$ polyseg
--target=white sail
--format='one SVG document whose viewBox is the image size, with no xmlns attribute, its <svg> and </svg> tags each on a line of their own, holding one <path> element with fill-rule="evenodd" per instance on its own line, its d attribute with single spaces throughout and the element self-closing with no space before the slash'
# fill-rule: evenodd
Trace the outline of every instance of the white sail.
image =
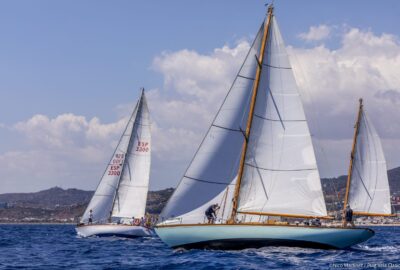
<svg viewBox="0 0 400 270">
<path fill-rule="evenodd" d="M 115 199 L 112 215 L 113 217 L 130 218 L 135 217 L 137 218 L 144 217 L 148 190 L 149 181 L 151 156 L 151 141 L 150 118 L 146 99 L 143 92 L 137 111 L 137 114 L 131 134 L 125 134 L 131 138 L 129 146 L 127 150 L 125 160 L 122 171 L 122 174 Z"/>
<path fill-rule="evenodd" d="M 326 216 L 327 213 L 311 138 L 301 100 L 280 32 L 274 16 L 271 21 L 270 31 L 267 42 L 256 101 L 254 114 L 245 161 L 244 171 L 240 189 L 238 210 L 244 212 L 256 212 L 316 216 Z"/>
<path fill-rule="evenodd" d="M 81 219 L 81 223 L 87 223 L 92 214 L 93 223 L 102 223 L 107 222 L 111 215 L 113 208 L 113 203 L 116 197 L 116 194 L 124 165 L 128 148 L 130 144 L 132 131 L 134 124 L 140 105 L 140 100 L 139 100 L 129 120 L 112 157 L 106 168 L 106 169 L 94 194 Z"/>
<path fill-rule="evenodd" d="M 237 174 L 241 151 L 244 139 L 243 131 L 246 126 L 247 115 L 251 92 L 252 87 L 255 75 L 257 62 L 255 56 L 259 53 L 263 30 L 263 25 L 258 33 L 252 46 L 221 107 L 181 181 L 160 216 L 162 220 L 167 219 L 178 218 L 181 223 L 198 223 L 204 221 L 204 210 L 214 201 L 219 202 L 221 197 L 225 192 L 228 186 L 231 192 L 234 188 L 233 182 Z"/>
<path fill-rule="evenodd" d="M 349 204 L 353 211 L 358 212 L 378 214 L 391 214 L 390 193 L 386 163 L 381 143 L 378 134 L 366 115 L 364 110 L 361 111 L 357 140 L 354 154 L 352 174 L 350 182 L 349 199 Z"/>
</svg>

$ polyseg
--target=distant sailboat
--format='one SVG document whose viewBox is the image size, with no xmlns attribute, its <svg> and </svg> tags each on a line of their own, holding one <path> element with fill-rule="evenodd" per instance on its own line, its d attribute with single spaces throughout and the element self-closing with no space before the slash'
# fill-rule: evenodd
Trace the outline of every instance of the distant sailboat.
<svg viewBox="0 0 400 270">
<path fill-rule="evenodd" d="M 311 138 L 299 93 L 271 4 L 265 19 L 218 113 L 177 188 L 161 214 L 162 221 L 154 228 L 161 239 L 171 247 L 233 249 L 279 245 L 330 248 L 345 248 L 364 241 L 375 235 L 372 230 L 364 228 L 310 226 L 272 221 L 277 218 L 328 219 L 323 193 Z M 220 205 L 215 224 L 205 224 L 205 211 L 210 205 L 216 203 Z"/>
<path fill-rule="evenodd" d="M 345 210 L 348 204 L 352 210 L 354 215 L 365 216 L 393 216 L 391 210 L 389 180 L 388 182 L 387 168 L 382 146 L 378 135 L 373 125 L 367 116 L 361 98 L 359 108 L 355 129 L 346 190 L 343 215 L 345 217 Z"/>
<path fill-rule="evenodd" d="M 149 180 L 151 156 L 151 137 L 149 113 L 145 96 L 144 89 L 142 90 L 140 98 L 129 120 L 111 159 L 95 192 L 76 229 L 78 235 L 85 237 L 94 235 L 99 236 L 114 236 L 133 237 L 150 235 L 152 231 L 137 222 L 145 215 L 145 211 Z"/>
</svg>

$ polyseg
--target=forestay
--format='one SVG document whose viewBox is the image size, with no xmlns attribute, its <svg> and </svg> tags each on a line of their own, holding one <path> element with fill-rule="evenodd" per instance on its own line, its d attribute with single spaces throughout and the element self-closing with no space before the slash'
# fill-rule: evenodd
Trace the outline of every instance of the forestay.
<svg viewBox="0 0 400 270">
<path fill-rule="evenodd" d="M 134 122 L 131 134 L 125 134 L 130 137 L 130 142 L 125 155 L 125 161 L 122 169 L 122 173 L 115 199 L 112 215 L 113 217 L 128 218 L 136 217 L 137 218 L 144 217 L 148 191 L 151 156 L 151 141 L 150 118 L 146 99 L 144 93 L 143 93 L 137 109 L 137 116 Z"/>
<path fill-rule="evenodd" d="M 225 200 L 223 196 L 227 193 L 231 193 L 234 189 L 234 184 L 233 182 L 237 175 L 241 151 L 244 139 L 243 131 L 246 125 L 248 108 L 257 64 L 256 57 L 260 49 L 263 30 L 263 25 L 262 25 L 247 55 L 245 60 L 213 122 L 182 179 L 160 216 L 162 220 L 174 218 L 179 223 L 200 223 L 204 222 L 204 212 L 208 206 L 214 202 L 219 204 Z M 227 202 L 229 208 L 231 200 L 231 194 Z M 227 213 L 226 209 L 223 213 Z M 224 218 L 228 215 L 224 214 Z"/>
<path fill-rule="evenodd" d="M 129 167 L 130 169 L 125 172 L 132 175 L 139 176 L 139 174 L 143 176 L 138 185 L 147 185 L 149 176 L 149 170 L 150 160 L 148 156 L 150 152 L 146 153 L 143 161 L 135 162 L 134 160 L 134 156 L 128 153 L 129 147 L 135 143 L 130 141 L 137 141 L 136 137 L 131 138 L 132 131 L 137 129 L 136 133 L 139 131 L 145 135 L 146 140 L 149 139 L 149 131 L 142 131 L 145 129 L 149 129 L 149 127 L 144 128 L 140 123 L 135 125 L 136 118 L 148 120 L 148 114 L 146 102 L 144 96 L 144 91 L 142 94 L 129 120 L 109 163 L 92 198 L 81 219 L 81 223 L 87 223 L 89 219 L 91 210 L 92 210 L 93 222 L 96 223 L 104 223 L 108 221 L 113 211 L 113 205 L 116 198 L 117 198 L 116 194 L 121 178 L 126 184 L 126 179 L 124 167 Z M 133 196 L 130 192 L 130 185 L 122 185 L 118 196 L 120 199 L 128 197 L 126 195 Z M 133 172 L 133 168 L 136 170 L 139 163 L 146 165 L 137 172 Z M 145 110 L 145 116 L 140 116 L 137 114 L 142 114 Z M 138 204 L 139 207 L 142 207 L 143 202 Z M 144 101 L 144 105 L 142 107 L 142 100 Z M 147 169 L 147 175 L 145 172 Z M 147 195 L 147 190 L 145 192 Z"/>
<path fill-rule="evenodd" d="M 386 163 L 381 143 L 378 134 L 366 115 L 363 109 L 361 113 L 358 132 L 353 161 L 353 166 L 350 183 L 349 198 L 349 204 L 353 211 L 358 212 L 377 214 L 391 214 L 390 194 Z"/>
<path fill-rule="evenodd" d="M 280 32 L 276 21 L 273 16 L 264 57 L 252 124 L 239 196 L 239 212 L 259 212 L 279 214 L 288 214 L 314 216 L 326 216 L 327 212 L 321 186 L 320 179 L 311 138 L 301 100 Z"/>
</svg>

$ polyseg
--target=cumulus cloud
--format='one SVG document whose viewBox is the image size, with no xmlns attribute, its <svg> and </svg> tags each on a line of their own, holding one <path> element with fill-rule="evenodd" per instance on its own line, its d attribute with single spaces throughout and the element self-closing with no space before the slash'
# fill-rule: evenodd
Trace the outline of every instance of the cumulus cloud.
<svg viewBox="0 0 400 270">
<path fill-rule="evenodd" d="M 331 33 L 331 27 L 323 24 L 322 25 L 316 26 L 312 26 L 310 27 L 308 32 L 300 33 L 299 36 L 302 39 L 306 41 L 320 41 L 329 38 Z"/>
<path fill-rule="evenodd" d="M 0 167 L 3 177 L 3 188 L 14 191 L 30 191 L 33 185 L 37 189 L 47 188 L 52 186 L 77 187 L 91 189 L 98 180 L 102 172 L 102 167 L 110 156 L 115 145 L 127 121 L 127 117 L 110 124 L 102 124 L 98 118 L 87 119 L 83 116 L 74 115 L 70 113 L 60 115 L 54 118 L 38 114 L 25 121 L 21 121 L 8 128 L 10 132 L 18 133 L 27 146 L 23 147 L 24 143 L 21 143 L 20 149 L 6 152 L 0 155 Z"/>
</svg>

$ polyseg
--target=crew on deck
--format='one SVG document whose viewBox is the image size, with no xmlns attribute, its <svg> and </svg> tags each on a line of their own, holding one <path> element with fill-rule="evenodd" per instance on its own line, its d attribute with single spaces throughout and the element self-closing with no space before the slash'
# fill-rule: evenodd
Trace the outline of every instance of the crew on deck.
<svg viewBox="0 0 400 270">
<path fill-rule="evenodd" d="M 214 204 L 210 206 L 209 206 L 205 212 L 205 214 L 208 220 L 208 224 L 212 224 L 214 223 L 217 216 L 216 217 L 216 212 L 220 207 L 219 208 L 218 204 Z"/>
<path fill-rule="evenodd" d="M 354 228 L 353 215 L 353 210 L 349 207 L 351 206 L 347 205 L 345 213 L 345 226 L 349 225 L 347 224 L 350 223 Z"/>
<path fill-rule="evenodd" d="M 93 213 L 92 209 L 90 209 L 89 214 L 89 216 L 88 223 L 91 224 L 93 223 Z"/>
</svg>

